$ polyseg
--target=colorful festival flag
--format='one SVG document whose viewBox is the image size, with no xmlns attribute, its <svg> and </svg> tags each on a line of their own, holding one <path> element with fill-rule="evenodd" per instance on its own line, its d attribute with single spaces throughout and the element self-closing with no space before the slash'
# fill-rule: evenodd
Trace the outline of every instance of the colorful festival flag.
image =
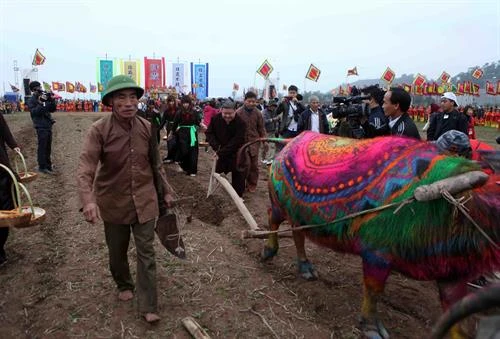
<svg viewBox="0 0 500 339">
<path fill-rule="evenodd" d="M 104 87 L 103 87 L 102 83 L 98 82 L 97 85 L 98 92 L 102 92 L 104 91 Z"/>
<path fill-rule="evenodd" d="M 233 83 L 233 91 L 237 91 L 235 92 L 239 91 L 239 84 L 235 83 Z"/>
<path fill-rule="evenodd" d="M 91 84 L 93 83 L 89 83 L 90 92 L 93 93 L 95 93 L 97 89 L 98 88 L 94 85 Z"/>
<path fill-rule="evenodd" d="M 474 70 L 472 74 L 472 77 L 476 79 L 480 79 L 482 77 L 484 73 L 482 69 L 480 68 L 478 68 Z"/>
<path fill-rule="evenodd" d="M 463 82 L 461 83 L 457 83 L 457 89 L 456 93 L 460 94 L 464 94 L 464 84 Z"/>
<path fill-rule="evenodd" d="M 451 76 L 447 72 L 443 71 L 440 77 L 441 82 L 443 83 L 447 83 L 449 80 Z"/>
<path fill-rule="evenodd" d="M 59 91 L 62 92 L 60 91 L 65 91 L 65 84 L 63 83 L 58 82 Z"/>
<path fill-rule="evenodd" d="M 472 83 L 472 95 L 477 96 L 479 96 L 480 85 L 475 83 Z"/>
<path fill-rule="evenodd" d="M 464 94 L 472 94 L 472 82 L 470 81 L 466 81 L 464 84 Z"/>
<path fill-rule="evenodd" d="M 140 63 L 136 60 L 131 60 L 123 61 L 125 60 L 120 60 L 121 72 L 121 74 L 127 75 L 132 79 L 138 84 L 140 83 Z"/>
<path fill-rule="evenodd" d="M 407 84 L 405 84 L 404 83 L 403 88 L 406 92 L 411 93 L 412 89 L 412 86 Z"/>
<path fill-rule="evenodd" d="M 496 88 L 497 86 L 496 93 L 498 95 L 500 95 L 500 80 L 497 81 L 497 85 Z"/>
<path fill-rule="evenodd" d="M 183 93 L 183 87 L 185 86 L 184 79 L 184 64 L 182 63 L 174 63 L 172 66 L 172 84 L 175 89 L 177 93 Z"/>
<path fill-rule="evenodd" d="M 43 65 L 46 59 L 46 57 L 40 52 L 38 48 L 37 47 L 32 63 L 33 66 L 42 65 Z"/>
<path fill-rule="evenodd" d="M 55 91 L 59 91 L 59 82 L 52 82 L 52 89 Z"/>
<path fill-rule="evenodd" d="M 18 92 L 21 90 L 15 86 L 11 84 L 9 84 L 11 88 L 12 92 Z"/>
<path fill-rule="evenodd" d="M 486 93 L 489 95 L 494 95 L 498 94 L 496 92 L 494 83 L 492 83 L 488 81 L 486 83 Z"/>
<path fill-rule="evenodd" d="M 285 84 L 284 83 L 282 87 L 283 91 L 287 91 L 288 90 L 288 86 Z"/>
<path fill-rule="evenodd" d="M 355 75 L 358 76 L 357 66 L 355 67 L 347 70 L 347 76 Z"/>
<path fill-rule="evenodd" d="M 75 87 L 72 83 L 67 81 L 66 84 L 66 91 L 69 93 L 74 93 L 75 89 Z"/>
<path fill-rule="evenodd" d="M 209 67 L 208 63 L 202 64 L 197 64 L 191 63 L 191 83 L 192 85 L 196 84 L 198 86 L 195 88 L 192 87 L 192 92 L 196 97 L 197 99 L 202 100 L 208 97 L 208 92 L 209 86 L 208 79 L 209 79 L 208 75 Z"/>
<path fill-rule="evenodd" d="M 43 82 L 43 87 L 45 91 L 50 92 L 52 90 L 50 84 L 44 81 Z"/>
<path fill-rule="evenodd" d="M 382 75 L 381 78 L 381 79 L 386 81 L 389 85 L 393 81 L 395 77 L 395 74 L 388 66 Z"/>
<path fill-rule="evenodd" d="M 145 56 L 144 58 L 145 88 L 147 92 L 153 88 L 165 87 L 166 77 L 165 62 L 165 58 L 163 57 L 160 59 L 149 59 Z"/>
<path fill-rule="evenodd" d="M 418 86 L 422 86 L 425 82 L 426 81 L 425 77 L 418 73 L 414 79 L 413 84 L 413 85 Z"/>
<path fill-rule="evenodd" d="M 414 93 L 416 95 L 421 96 L 423 93 L 423 86 L 419 86 L 413 85 Z"/>
<path fill-rule="evenodd" d="M 320 69 L 315 66 L 312 64 L 311 64 L 306 74 L 306 78 L 313 81 L 317 82 L 319 78 L 321 73 Z"/>
<path fill-rule="evenodd" d="M 271 73 L 272 73 L 273 69 L 272 65 L 269 63 L 267 59 L 262 63 L 262 65 L 257 69 L 257 73 L 261 75 L 264 79 L 267 79 Z"/>
<path fill-rule="evenodd" d="M 113 69 L 113 60 L 99 60 L 99 75 L 97 80 L 99 81 L 103 84 L 104 88 L 107 86 L 108 81 L 112 78 L 114 74 Z"/>
</svg>

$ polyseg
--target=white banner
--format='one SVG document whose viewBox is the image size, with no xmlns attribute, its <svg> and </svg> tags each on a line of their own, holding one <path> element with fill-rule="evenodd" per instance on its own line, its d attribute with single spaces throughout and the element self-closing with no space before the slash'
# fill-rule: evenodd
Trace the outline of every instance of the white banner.
<svg viewBox="0 0 500 339">
<path fill-rule="evenodd" d="M 175 88 L 178 93 L 183 93 L 185 92 L 184 73 L 184 64 L 180 63 L 173 63 L 172 68 L 172 84 Z"/>
</svg>

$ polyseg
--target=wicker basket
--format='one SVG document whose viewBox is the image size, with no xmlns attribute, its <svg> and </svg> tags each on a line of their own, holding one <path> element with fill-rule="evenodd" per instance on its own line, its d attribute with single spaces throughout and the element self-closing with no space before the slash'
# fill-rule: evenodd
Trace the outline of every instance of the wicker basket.
<svg viewBox="0 0 500 339">
<path fill-rule="evenodd" d="M 32 203 L 31 196 L 26 188 L 23 184 L 18 182 L 14 174 L 7 166 L 0 164 L 0 167 L 9 173 L 13 181 L 11 191 L 15 208 L 12 210 L 0 210 L 0 227 L 27 227 L 32 226 L 38 223 L 40 219 L 45 217 L 45 211 L 42 209 L 36 213 L 35 208 Z M 20 188 L 24 193 L 30 205 L 26 207 L 20 206 L 21 199 Z"/>
<path fill-rule="evenodd" d="M 16 150 L 16 153 L 20 159 L 21 159 L 24 171 L 19 172 L 18 164 L 15 158 L 14 160 L 16 171 L 20 179 L 20 182 L 25 183 L 31 182 L 31 181 L 35 180 L 38 176 L 38 174 L 34 172 L 29 172 L 27 169 L 26 163 L 24 157 L 20 151 Z"/>
</svg>

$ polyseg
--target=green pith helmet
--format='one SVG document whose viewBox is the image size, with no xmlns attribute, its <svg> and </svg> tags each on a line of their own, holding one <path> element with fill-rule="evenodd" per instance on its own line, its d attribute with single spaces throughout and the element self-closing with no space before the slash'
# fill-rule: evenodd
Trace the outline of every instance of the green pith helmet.
<svg viewBox="0 0 500 339">
<path fill-rule="evenodd" d="M 102 102 L 106 105 L 109 105 L 109 100 L 114 92 L 125 89 L 134 89 L 137 91 L 137 95 L 138 99 L 142 97 L 144 93 L 144 89 L 137 85 L 133 79 L 126 75 L 117 75 L 110 79 L 105 90 L 102 98 Z"/>
</svg>

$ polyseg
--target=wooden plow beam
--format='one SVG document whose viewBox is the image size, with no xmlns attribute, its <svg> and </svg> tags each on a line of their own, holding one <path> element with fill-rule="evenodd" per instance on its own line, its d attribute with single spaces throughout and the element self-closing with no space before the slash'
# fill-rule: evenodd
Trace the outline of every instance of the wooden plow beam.
<svg viewBox="0 0 500 339">
<path fill-rule="evenodd" d="M 207 198 L 214 193 L 216 189 L 221 185 L 229 195 L 242 215 L 245 220 L 249 226 L 252 234 L 263 234 L 262 238 L 267 237 L 267 231 L 260 228 L 248 209 L 244 203 L 242 198 L 238 196 L 238 195 L 232 186 L 226 178 L 215 172 L 215 168 L 217 159 L 214 159 L 207 194 Z M 279 237 L 290 237 L 290 234 L 280 234 Z M 244 235 L 247 231 L 243 231 Z"/>
</svg>

